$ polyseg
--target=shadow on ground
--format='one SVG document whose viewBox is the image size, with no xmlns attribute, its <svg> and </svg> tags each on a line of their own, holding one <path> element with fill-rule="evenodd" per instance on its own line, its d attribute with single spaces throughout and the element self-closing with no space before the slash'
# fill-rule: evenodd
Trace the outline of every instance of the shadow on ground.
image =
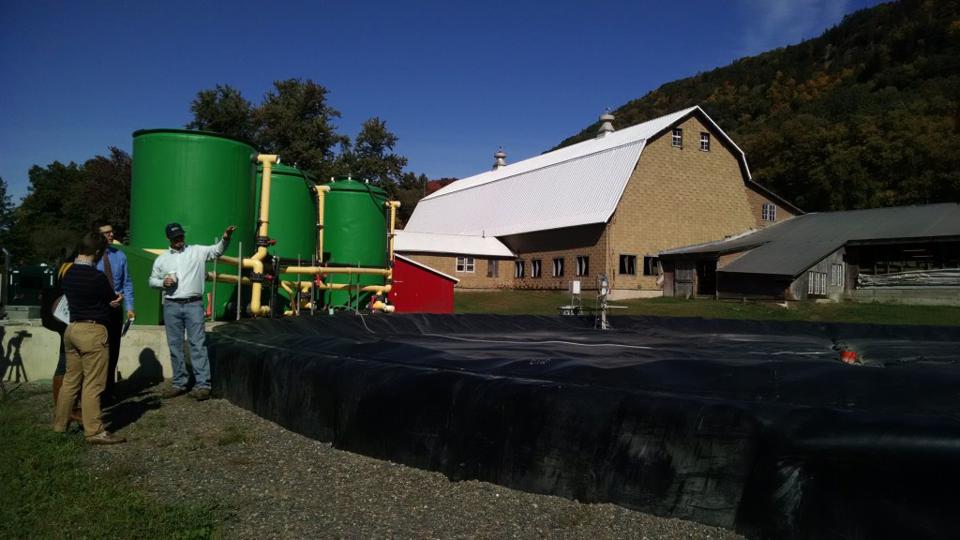
<svg viewBox="0 0 960 540">
<path fill-rule="evenodd" d="M 115 432 L 126 427 L 140 419 L 147 411 L 159 409 L 161 405 L 158 396 L 150 392 L 149 388 L 163 381 L 162 368 L 153 349 L 147 348 L 142 351 L 139 358 L 140 365 L 127 379 L 117 382 L 115 404 L 104 410 L 104 421 L 111 431 Z"/>
</svg>

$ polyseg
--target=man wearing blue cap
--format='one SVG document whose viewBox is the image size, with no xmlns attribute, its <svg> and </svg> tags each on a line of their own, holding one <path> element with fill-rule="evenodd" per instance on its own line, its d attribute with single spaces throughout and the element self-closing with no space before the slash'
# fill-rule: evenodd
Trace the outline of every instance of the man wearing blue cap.
<svg viewBox="0 0 960 540">
<path fill-rule="evenodd" d="M 191 396 L 200 401 L 210 398 L 210 371 L 205 342 L 205 321 L 203 301 L 204 282 L 206 277 L 205 263 L 221 256 L 227 248 L 236 226 L 227 227 L 219 242 L 210 246 L 186 245 L 185 240 L 185 231 L 179 223 L 171 223 L 166 226 L 166 236 L 170 243 L 170 249 L 158 256 L 154 263 L 149 282 L 151 287 L 163 289 L 163 317 L 173 372 L 172 386 L 161 394 L 163 398 L 172 398 L 186 393 L 188 377 L 183 356 L 183 338 L 186 330 L 195 381 Z"/>
</svg>

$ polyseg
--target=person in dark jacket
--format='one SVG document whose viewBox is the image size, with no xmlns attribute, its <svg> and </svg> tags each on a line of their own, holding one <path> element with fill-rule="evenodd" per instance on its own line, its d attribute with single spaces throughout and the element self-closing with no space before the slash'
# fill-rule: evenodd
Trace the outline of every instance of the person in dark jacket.
<svg viewBox="0 0 960 540">
<path fill-rule="evenodd" d="M 53 288 L 45 288 L 41 290 L 41 321 L 43 327 L 57 333 L 60 337 L 58 362 L 52 380 L 52 385 L 54 405 L 56 404 L 66 371 L 66 356 L 63 338 L 68 323 L 63 322 L 54 315 L 57 305 L 64 298 L 61 283 L 66 271 L 71 267 L 76 256 L 75 252 L 69 256 L 61 258 L 61 262 L 57 266 L 57 272 Z M 71 420 L 81 421 L 80 409 L 75 407 L 71 414 Z"/>
<path fill-rule="evenodd" d="M 107 329 L 111 310 L 121 304 L 123 297 L 115 293 L 106 276 L 96 269 L 97 262 L 107 248 L 105 239 L 99 233 L 87 233 L 78 246 L 78 254 L 72 266 L 66 271 L 61 284 L 69 305 L 70 322 L 64 334 L 67 369 L 56 406 L 53 427 L 55 432 L 66 432 L 69 422 L 72 405 L 81 391 L 82 414 L 86 442 L 93 444 L 111 444 L 125 442 L 124 438 L 116 436 L 105 429 L 102 420 L 100 400 L 105 388 L 109 357 L 109 347 Z"/>
</svg>

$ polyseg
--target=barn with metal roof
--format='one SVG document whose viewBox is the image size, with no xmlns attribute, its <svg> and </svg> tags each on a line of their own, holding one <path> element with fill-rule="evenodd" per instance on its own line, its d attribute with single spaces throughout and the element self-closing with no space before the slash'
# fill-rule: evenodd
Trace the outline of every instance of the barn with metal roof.
<svg viewBox="0 0 960 540">
<path fill-rule="evenodd" d="M 597 137 L 508 165 L 504 151 L 497 152 L 492 170 L 459 180 L 421 199 L 398 240 L 397 250 L 461 279 L 460 287 L 566 289 L 571 280 L 581 280 L 585 288 L 592 288 L 601 274 L 608 277 L 616 296 L 660 296 L 658 252 L 783 221 L 803 212 L 752 181 L 744 153 L 698 105 L 616 131 L 613 115 L 603 115 Z M 490 252 L 493 239 L 511 254 Z M 481 254 L 478 245 L 489 249 Z"/>
<path fill-rule="evenodd" d="M 665 276 L 665 290 L 668 295 L 683 296 L 704 295 L 725 298 L 749 298 L 791 300 L 823 298 L 839 299 L 894 300 L 916 303 L 956 303 L 960 298 L 960 205 L 953 203 L 806 214 L 785 222 L 730 238 L 661 252 Z"/>
</svg>

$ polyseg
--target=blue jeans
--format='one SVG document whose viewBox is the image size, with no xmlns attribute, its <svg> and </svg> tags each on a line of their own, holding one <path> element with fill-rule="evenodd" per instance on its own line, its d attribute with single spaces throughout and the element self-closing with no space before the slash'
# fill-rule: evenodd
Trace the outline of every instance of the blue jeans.
<svg viewBox="0 0 960 540">
<path fill-rule="evenodd" d="M 210 388 L 210 374 L 209 363 L 205 343 L 205 317 L 202 300 L 183 304 L 174 302 L 164 301 L 163 306 L 164 320 L 173 373 L 172 386 L 179 388 L 186 388 L 188 383 L 188 375 L 186 371 L 183 350 L 183 339 L 185 330 L 189 343 L 191 360 L 195 382 L 194 388 Z"/>
</svg>

